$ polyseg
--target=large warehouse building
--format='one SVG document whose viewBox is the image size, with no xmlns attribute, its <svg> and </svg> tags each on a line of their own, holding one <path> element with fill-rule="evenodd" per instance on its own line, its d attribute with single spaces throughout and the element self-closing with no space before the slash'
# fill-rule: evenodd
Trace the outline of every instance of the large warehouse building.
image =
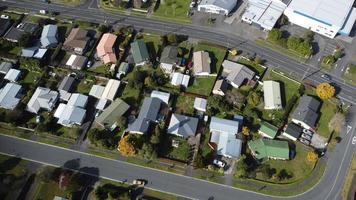
<svg viewBox="0 0 356 200">
<path fill-rule="evenodd" d="M 312 0 L 314 1 L 306 0 L 292 0 L 286 9 L 285 8 L 284 14 L 288 17 L 290 22 L 330 38 L 334 38 L 338 34 L 345 35 L 349 35 L 354 24 L 356 19 L 356 9 L 352 7 L 355 0 Z"/>
</svg>

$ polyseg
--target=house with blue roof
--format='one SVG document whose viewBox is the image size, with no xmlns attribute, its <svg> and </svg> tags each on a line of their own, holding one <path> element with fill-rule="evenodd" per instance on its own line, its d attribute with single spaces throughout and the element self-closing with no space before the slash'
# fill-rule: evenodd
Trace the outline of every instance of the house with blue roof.
<svg viewBox="0 0 356 200">
<path fill-rule="evenodd" d="M 40 40 L 41 44 L 42 47 L 47 48 L 55 47 L 57 44 L 58 43 L 57 38 L 57 33 L 58 29 L 56 25 L 49 24 L 49 25 L 44 26 L 42 32 Z"/>
<path fill-rule="evenodd" d="M 239 158 L 241 154 L 242 142 L 241 140 L 237 138 L 237 133 L 239 132 L 239 128 L 240 124 L 238 121 L 218 118 L 216 117 L 212 117 L 211 120 L 210 124 L 210 128 L 211 136 L 209 144 L 211 148 L 216 151 L 217 154 L 225 157 L 237 159 Z"/>
<path fill-rule="evenodd" d="M 0 91 L 0 107 L 5 109 L 9 109 L 12 110 L 17 106 L 21 99 L 21 92 L 22 86 L 15 83 L 7 83 Z"/>
</svg>

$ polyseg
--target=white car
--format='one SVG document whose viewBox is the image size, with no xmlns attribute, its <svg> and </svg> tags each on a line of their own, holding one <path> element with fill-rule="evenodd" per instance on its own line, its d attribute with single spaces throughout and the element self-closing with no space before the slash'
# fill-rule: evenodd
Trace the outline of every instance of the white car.
<svg viewBox="0 0 356 200">
<path fill-rule="evenodd" d="M 225 167 L 226 164 L 222 161 L 217 159 L 214 159 L 213 162 L 213 164 L 217 165 L 217 166 L 222 168 Z"/>
<path fill-rule="evenodd" d="M 9 19 L 9 16 L 5 15 L 1 15 L 0 18 L 3 19 Z"/>
<path fill-rule="evenodd" d="M 46 14 L 48 12 L 45 10 L 40 10 L 39 13 L 42 14 Z"/>
<path fill-rule="evenodd" d="M 87 68 L 90 68 L 92 64 L 92 61 L 88 61 L 87 64 Z"/>
</svg>

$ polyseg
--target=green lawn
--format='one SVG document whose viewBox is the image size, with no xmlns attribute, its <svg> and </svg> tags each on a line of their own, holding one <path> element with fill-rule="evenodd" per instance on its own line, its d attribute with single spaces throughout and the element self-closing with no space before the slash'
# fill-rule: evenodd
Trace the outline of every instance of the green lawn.
<svg viewBox="0 0 356 200">
<path fill-rule="evenodd" d="M 161 45 L 161 36 L 157 34 L 151 33 L 143 33 L 143 38 L 142 38 L 144 42 L 145 42 L 148 47 L 148 49 L 151 44 L 152 44 L 154 48 L 155 52 L 156 53 L 157 53 Z"/>
<path fill-rule="evenodd" d="M 280 73 L 273 71 L 271 71 L 269 75 L 270 76 L 269 80 L 273 80 L 277 81 L 281 83 L 281 87 L 284 87 L 282 88 L 281 89 L 281 95 L 285 94 L 285 102 L 288 102 L 294 95 L 298 95 L 299 93 L 299 89 L 301 85 L 299 82 L 291 80 L 290 78 L 286 78 L 286 76 L 280 74 Z M 283 100 L 283 95 L 282 98 Z"/>
<path fill-rule="evenodd" d="M 195 114 L 194 113 L 194 102 L 195 98 L 190 96 L 185 96 L 181 95 L 177 97 L 176 102 L 174 108 L 175 106 L 175 112 L 180 113 L 191 115 Z"/>
<path fill-rule="evenodd" d="M 51 0 L 51 2 L 61 4 L 66 4 L 72 6 L 78 5 L 84 2 L 84 0 Z"/>
<path fill-rule="evenodd" d="M 22 47 L 15 47 L 8 52 L 15 55 L 19 55 L 17 56 L 21 55 L 22 49 Z"/>
<path fill-rule="evenodd" d="M 260 76 L 262 76 L 266 70 L 266 68 L 264 68 L 260 65 L 255 63 L 254 62 L 249 60 L 245 58 L 240 58 L 238 61 L 238 63 L 242 64 L 246 66 L 252 70 L 257 74 Z"/>
<path fill-rule="evenodd" d="M 216 78 L 215 76 L 195 76 L 194 79 L 193 83 L 185 90 L 188 92 L 198 94 L 198 95 L 209 96 L 214 86 Z"/>
<path fill-rule="evenodd" d="M 28 72 L 24 74 L 26 74 L 20 82 L 21 84 L 30 85 L 34 84 L 36 80 L 37 81 L 42 75 L 43 74 L 33 71 L 28 71 Z M 26 68 L 25 70 L 27 70 Z"/>
<path fill-rule="evenodd" d="M 53 182 L 47 183 L 42 182 L 40 183 L 39 184 L 37 190 L 35 194 L 35 198 L 33 199 L 50 200 L 54 200 L 52 199 L 56 196 L 65 197 L 69 197 L 69 193 L 64 190 L 62 190 L 59 188 L 57 183 Z"/>
<path fill-rule="evenodd" d="M 141 91 L 135 88 L 131 87 L 130 87 L 127 85 L 126 85 L 122 94 L 121 99 L 123 100 L 127 103 L 132 106 L 136 106 L 140 105 L 139 103 L 139 99 Z"/>
<path fill-rule="evenodd" d="M 176 147 L 171 147 L 169 152 L 167 152 L 166 156 L 169 158 L 171 158 L 182 161 L 186 161 L 188 157 L 189 151 L 189 147 L 188 143 L 186 139 L 171 135 L 168 137 L 170 138 L 168 139 L 172 141 L 174 139 L 175 141 L 179 141 L 179 145 L 176 149 Z"/>
<path fill-rule="evenodd" d="M 105 65 L 100 65 L 102 66 L 92 67 L 87 70 L 90 71 L 97 73 L 105 75 L 110 73 L 109 72 L 110 67 Z"/>
<path fill-rule="evenodd" d="M 226 47 L 220 46 L 214 44 L 204 43 L 198 43 L 194 48 L 194 52 L 199 51 L 204 51 L 208 52 L 211 60 L 211 72 L 214 73 L 218 74 L 220 70 L 222 62 L 224 61 L 227 51 Z"/>
<path fill-rule="evenodd" d="M 257 39 L 255 42 L 260 45 L 273 50 L 279 53 L 296 60 L 301 62 L 305 62 L 306 60 L 305 58 L 298 53 L 289 49 L 282 47 L 276 44 L 275 44 L 263 39 Z"/>
<path fill-rule="evenodd" d="M 81 28 L 86 29 L 90 29 L 97 25 L 97 24 L 85 21 L 82 21 L 78 20 L 74 22 L 76 23 L 74 24 L 76 24 Z"/>
<path fill-rule="evenodd" d="M 307 160 L 307 155 L 309 151 L 313 151 L 313 149 L 305 146 L 301 144 L 298 142 L 295 143 L 296 147 L 296 154 L 294 159 L 288 161 L 276 160 L 269 160 L 265 162 L 265 164 L 269 164 L 271 167 L 276 169 L 278 174 L 279 170 L 285 169 L 288 173 L 292 172 L 293 173 L 293 177 L 289 179 L 284 181 L 289 183 L 304 179 L 312 172 L 316 163 L 317 162 L 312 162 Z M 277 182 L 281 183 L 277 180 L 272 180 L 274 179 L 268 181 Z M 261 178 L 259 173 L 257 177 L 257 178 Z"/>
<path fill-rule="evenodd" d="M 187 15 L 187 14 L 189 10 L 189 6 L 191 2 L 190 0 L 166 0 L 162 1 L 158 1 L 157 3 L 160 2 L 158 9 L 156 10 L 155 11 L 153 16 L 164 20 L 172 21 L 191 22 L 191 21 Z"/>
<path fill-rule="evenodd" d="M 351 83 L 355 85 L 356 83 L 356 64 L 349 64 L 347 67 L 343 76 L 344 79 Z"/>
<path fill-rule="evenodd" d="M 89 93 L 91 88 L 94 84 L 94 81 L 89 79 L 84 78 L 84 79 L 81 80 L 77 87 L 77 92 L 80 93 L 87 94 Z"/>
<path fill-rule="evenodd" d="M 349 199 L 351 198 L 349 197 L 348 199 L 348 196 L 350 189 L 353 177 L 356 176 L 356 155 L 355 153 L 351 164 L 347 175 L 346 175 L 344 183 L 342 189 L 342 196 L 344 200 Z"/>
</svg>

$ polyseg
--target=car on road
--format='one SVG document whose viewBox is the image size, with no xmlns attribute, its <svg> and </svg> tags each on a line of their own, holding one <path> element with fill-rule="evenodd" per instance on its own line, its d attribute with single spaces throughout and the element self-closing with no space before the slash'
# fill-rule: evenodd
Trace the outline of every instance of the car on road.
<svg viewBox="0 0 356 200">
<path fill-rule="evenodd" d="M 327 80 L 331 80 L 331 77 L 327 74 L 322 74 L 321 76 L 322 78 Z"/>
<path fill-rule="evenodd" d="M 145 185 L 147 181 L 143 179 L 137 179 L 133 180 L 132 184 L 135 185 L 144 186 Z"/>
<path fill-rule="evenodd" d="M 56 11 L 51 11 L 51 16 L 56 16 L 60 14 L 60 12 Z"/>
<path fill-rule="evenodd" d="M 42 14 L 47 14 L 47 11 L 45 10 L 39 10 L 39 13 Z"/>
<path fill-rule="evenodd" d="M 214 159 L 213 162 L 213 164 L 217 166 L 222 168 L 225 167 L 226 163 L 220 160 L 216 159 Z"/>
</svg>

